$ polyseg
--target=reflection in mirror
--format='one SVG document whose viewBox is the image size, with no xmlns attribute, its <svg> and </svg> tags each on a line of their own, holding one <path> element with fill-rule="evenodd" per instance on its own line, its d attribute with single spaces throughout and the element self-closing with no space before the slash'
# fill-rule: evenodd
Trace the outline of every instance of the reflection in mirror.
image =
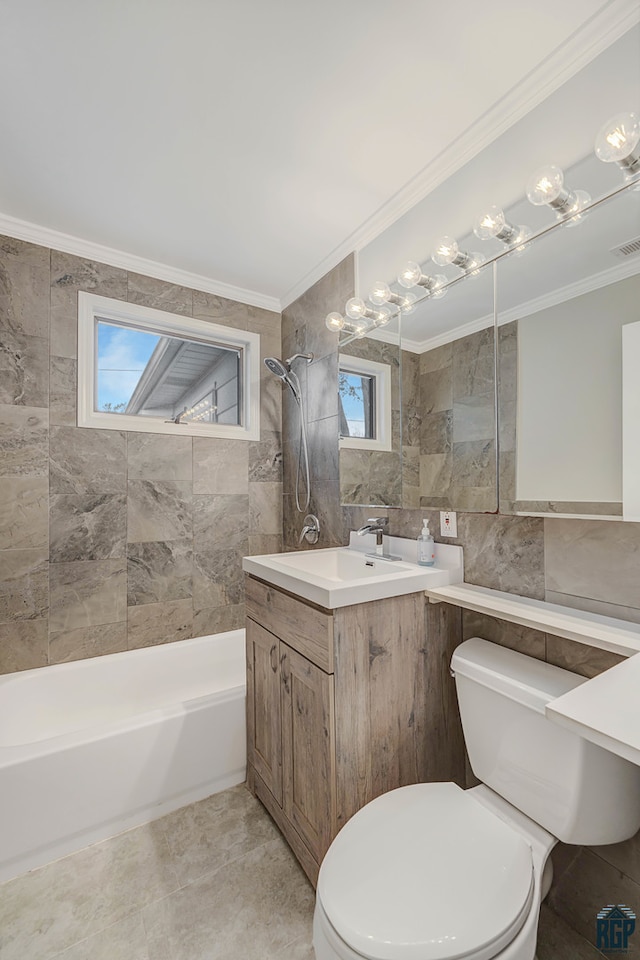
<svg viewBox="0 0 640 960">
<path fill-rule="evenodd" d="M 486 512 L 497 510 L 494 323 L 493 306 L 493 268 L 489 267 L 448 287 L 446 298 L 424 300 L 410 324 L 403 321 L 403 343 L 411 344 L 416 353 L 402 352 L 406 369 L 403 373 L 404 473 L 403 506 Z M 448 328 L 449 332 L 433 336 L 433 331 Z M 413 336 L 404 338 L 406 326 Z"/>
<path fill-rule="evenodd" d="M 399 339 L 399 318 L 395 318 L 382 335 L 384 340 L 371 337 L 359 338 L 341 346 L 339 355 L 340 465 L 340 497 L 343 504 L 402 506 L 401 395 L 400 385 L 401 371 Z"/>
<path fill-rule="evenodd" d="M 498 263 L 499 317 L 500 512 L 619 517 L 630 512 L 623 509 L 623 329 L 637 324 L 640 299 L 640 258 L 629 242 L 637 238 L 640 225 L 640 194 L 628 189 L 591 210 L 573 229 L 558 228 L 532 242 L 524 258 L 505 258 Z M 628 394 L 632 385 L 627 377 L 624 391 Z"/>
</svg>

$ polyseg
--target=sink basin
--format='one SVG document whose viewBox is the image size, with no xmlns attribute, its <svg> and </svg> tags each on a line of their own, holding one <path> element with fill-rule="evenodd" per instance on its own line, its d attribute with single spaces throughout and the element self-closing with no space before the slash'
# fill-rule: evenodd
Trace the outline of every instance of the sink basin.
<svg viewBox="0 0 640 960">
<path fill-rule="evenodd" d="M 436 567 L 423 567 L 405 560 L 391 561 L 368 557 L 361 551 L 344 547 L 249 557 L 243 559 L 243 569 L 254 576 L 328 609 L 417 592 L 433 587 L 446 585 L 454 581 L 451 569 Z"/>
</svg>

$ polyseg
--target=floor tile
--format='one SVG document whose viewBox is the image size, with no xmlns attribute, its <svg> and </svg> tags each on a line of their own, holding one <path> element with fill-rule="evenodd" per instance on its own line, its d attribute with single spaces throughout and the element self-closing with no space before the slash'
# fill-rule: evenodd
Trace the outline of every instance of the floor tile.
<svg viewBox="0 0 640 960">
<path fill-rule="evenodd" d="M 538 934 L 538 941 L 536 953 L 537 960 L 602 960 L 603 955 L 591 944 L 574 931 L 546 905 L 542 903 Z"/>
<path fill-rule="evenodd" d="M 151 960 L 148 950 L 144 925 L 141 912 L 113 924 L 91 937 L 56 955 L 52 960 Z"/>
<path fill-rule="evenodd" d="M 309 937 L 314 903 L 314 892 L 283 839 L 278 837 L 168 897 L 145 908 L 144 913 L 150 956 L 157 960 L 266 960 L 286 956 L 285 948 L 298 949 L 297 942 Z"/>
<path fill-rule="evenodd" d="M 225 864 L 280 836 L 279 831 L 260 803 L 249 792 L 243 784 L 171 813 L 157 822 L 157 826 L 164 831 L 171 854 L 172 864 L 181 886 L 216 870 Z"/>
</svg>

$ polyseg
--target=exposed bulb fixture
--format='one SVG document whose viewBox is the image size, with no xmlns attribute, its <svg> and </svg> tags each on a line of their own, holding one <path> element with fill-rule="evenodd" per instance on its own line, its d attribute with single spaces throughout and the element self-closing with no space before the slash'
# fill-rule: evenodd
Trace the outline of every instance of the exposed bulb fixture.
<svg viewBox="0 0 640 960">
<path fill-rule="evenodd" d="M 386 303 L 391 303 L 398 306 L 404 313 L 408 313 L 412 312 L 417 298 L 414 294 L 400 294 L 393 292 L 385 282 L 376 282 L 373 287 L 369 296 L 370 301 L 377 305 L 382 305 Z"/>
<path fill-rule="evenodd" d="M 640 119 L 637 114 L 630 112 L 618 114 L 609 120 L 599 132 L 595 142 L 595 152 L 597 157 L 604 162 L 615 162 L 623 171 L 626 177 L 630 179 L 636 176 L 640 171 Z"/>
<path fill-rule="evenodd" d="M 328 329 L 335 332 L 339 332 L 343 330 L 345 326 L 345 319 L 340 313 L 333 311 L 326 315 L 325 324 Z"/>
<path fill-rule="evenodd" d="M 382 306 L 373 322 L 373 327 L 379 327 L 384 326 L 388 324 L 391 318 L 391 312 L 388 307 Z"/>
<path fill-rule="evenodd" d="M 465 271 L 472 269 L 480 265 L 484 261 L 484 257 L 478 253 L 469 253 L 460 249 L 455 239 L 448 236 L 443 236 L 437 241 L 435 250 L 432 254 L 432 261 L 438 265 L 443 266 L 450 264 L 454 265 Z"/>
<path fill-rule="evenodd" d="M 369 308 L 362 298 L 354 297 L 348 300 L 345 306 L 345 312 L 349 318 L 353 320 L 366 319 L 376 319 L 376 312 Z"/>
<path fill-rule="evenodd" d="M 363 338 L 371 328 L 366 322 L 361 320 L 354 323 L 352 329 L 353 334 L 358 338 Z"/>
<path fill-rule="evenodd" d="M 409 292 L 403 298 L 403 302 L 400 308 L 403 314 L 407 315 L 414 312 L 417 299 L 416 295 Z M 442 290 L 439 296 L 443 296 L 446 291 Z"/>
<path fill-rule="evenodd" d="M 507 222 L 503 210 L 496 205 L 492 205 L 486 209 L 485 213 L 476 220 L 473 229 L 475 235 L 480 239 L 484 240 L 494 238 L 509 246 L 516 246 L 528 238 L 532 234 L 528 227 L 516 226 Z"/>
<path fill-rule="evenodd" d="M 431 276 L 423 274 L 420 266 L 416 261 L 407 262 L 398 276 L 398 282 L 404 287 L 409 289 L 415 286 L 421 286 L 433 298 L 441 298 L 447 292 L 442 288 L 447 282 L 446 278 L 442 275 Z"/>
<path fill-rule="evenodd" d="M 587 192 L 581 190 L 569 191 L 564 187 L 564 176 L 561 168 L 555 165 L 548 165 L 537 170 L 527 183 L 526 192 L 529 201 L 536 206 L 547 205 L 556 212 L 559 219 L 579 213 L 592 200 Z"/>
</svg>

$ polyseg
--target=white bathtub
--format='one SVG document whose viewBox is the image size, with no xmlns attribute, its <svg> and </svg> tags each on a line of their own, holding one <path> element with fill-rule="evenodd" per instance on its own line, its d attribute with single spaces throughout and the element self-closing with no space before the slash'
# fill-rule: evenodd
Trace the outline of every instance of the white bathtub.
<svg viewBox="0 0 640 960">
<path fill-rule="evenodd" d="M 245 780 L 245 688 L 244 629 L 226 633 L 0 676 L 0 882 Z"/>
</svg>

